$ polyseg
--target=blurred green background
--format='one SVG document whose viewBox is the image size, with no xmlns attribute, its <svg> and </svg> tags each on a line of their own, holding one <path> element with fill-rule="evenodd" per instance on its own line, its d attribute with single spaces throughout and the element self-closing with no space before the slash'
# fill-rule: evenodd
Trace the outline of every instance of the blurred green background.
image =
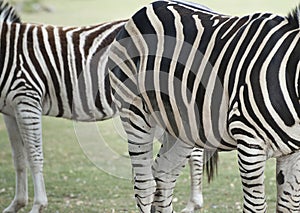
<svg viewBox="0 0 300 213">
<path fill-rule="evenodd" d="M 105 21 L 128 18 L 144 5 L 153 1 L 148 0 L 72 0 L 13 0 L 17 3 L 24 2 L 30 4 L 37 2 L 53 10 L 53 13 L 48 13 L 44 12 L 40 13 L 21 13 L 23 20 L 27 22 L 35 22 L 59 25 L 88 25 Z M 205 5 L 221 13 L 236 15 L 243 15 L 255 12 L 272 12 L 285 15 L 298 5 L 299 1 L 295 0 L 282 1 L 278 0 L 222 0 L 224 1 L 216 0 L 194 0 L 193 2 Z"/>
<path fill-rule="evenodd" d="M 108 174 L 95 166 L 86 156 L 77 140 L 73 122 L 65 119 L 43 118 L 43 137 L 45 161 L 44 172 L 49 205 L 45 212 L 51 213 L 55 212 L 59 213 L 96 212 L 104 213 L 113 212 L 137 212 L 133 195 L 133 186 L 131 180 L 117 178 Z M 128 18 L 144 5 L 151 2 L 147 0 L 52 0 L 25 2 L 26 7 L 20 7 L 21 0 L 13 1 L 22 9 L 19 13 L 23 22 L 52 24 L 65 26 L 72 25 L 76 26 L 96 24 L 101 22 Z M 236 158 L 236 152 L 220 153 L 219 173 L 212 184 L 208 185 L 205 177 L 203 189 L 205 206 L 200 212 L 242 212 L 242 193 Z M 285 15 L 289 12 L 299 3 L 295 0 L 284 1 L 280 0 L 222 0 L 193 0 L 198 3 L 203 4 L 221 13 L 236 15 L 248 14 L 253 12 L 266 11 Z M 0 125 L 0 212 L 8 205 L 14 196 L 14 187 L 15 181 L 12 163 L 10 146 L 4 124 L 1 117 Z M 114 121 L 109 120 L 97 123 L 100 133 L 108 143 L 110 148 L 121 155 L 126 155 L 126 142 L 116 134 Z M 189 171 L 186 167 L 178 181 L 174 197 L 174 206 L 177 213 L 184 208 L 189 195 Z M 274 212 L 276 200 L 275 167 L 274 159 L 268 161 L 265 181 L 269 208 L 269 212 Z M 32 179 L 29 176 L 29 207 L 20 212 L 28 212 L 31 207 L 33 196 Z M 32 10 L 31 3 L 35 4 Z M 36 5 L 38 3 L 42 8 Z"/>
</svg>

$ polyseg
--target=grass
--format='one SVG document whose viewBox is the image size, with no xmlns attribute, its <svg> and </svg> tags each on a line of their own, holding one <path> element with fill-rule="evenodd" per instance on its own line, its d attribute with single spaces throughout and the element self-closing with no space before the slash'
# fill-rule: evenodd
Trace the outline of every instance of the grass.
<svg viewBox="0 0 300 213">
<path fill-rule="evenodd" d="M 49 205 L 45 212 L 51 213 L 56 212 L 70 213 L 85 212 L 98 212 L 103 213 L 114 212 L 118 213 L 127 212 L 137 212 L 133 195 L 132 182 L 130 178 L 130 169 L 126 152 L 126 143 L 122 137 L 118 137 L 115 130 L 120 129 L 115 119 L 91 125 L 76 123 L 66 120 L 47 117 L 43 119 L 43 132 L 45 163 L 44 172 Z M 44 3 L 54 7 L 54 13 L 47 13 L 21 14 L 22 20 L 26 22 L 44 23 L 60 25 L 84 25 L 119 19 L 127 18 L 143 5 L 151 1 L 125 0 L 106 1 L 102 0 L 63 0 L 49 0 Z M 240 179 L 237 165 L 236 152 L 220 153 L 219 174 L 209 186 L 204 180 L 204 193 L 205 205 L 201 212 L 241 212 L 242 204 L 242 193 Z M 290 0 L 288 5 L 286 1 L 258 0 L 247 1 L 235 0 L 227 0 L 222 2 L 215 0 L 203 0 L 198 2 L 224 13 L 237 15 L 246 14 L 257 11 L 268 11 L 286 14 L 297 4 L 299 0 Z M 14 196 L 14 170 L 12 164 L 10 147 L 3 120 L 0 120 L 0 212 L 8 205 Z M 177 212 L 184 208 L 189 195 L 189 175 L 188 168 L 185 168 L 178 181 L 175 193 L 174 205 Z M 269 208 L 269 212 L 274 212 L 276 200 L 275 165 L 274 159 L 267 162 L 266 179 L 266 186 Z M 32 203 L 33 193 L 32 182 L 29 178 L 29 206 L 21 212 L 28 212 Z M 100 144 L 92 150 L 90 145 L 98 142 L 93 135 L 103 137 L 105 144 Z M 83 128 L 97 131 L 87 135 L 79 131 Z M 122 174 L 128 178 L 117 178 Z"/>
<path fill-rule="evenodd" d="M 83 142 L 78 143 L 75 132 L 73 122 L 67 120 L 51 118 L 47 117 L 43 119 L 43 133 L 45 160 L 44 171 L 49 205 L 46 211 L 50 213 L 55 212 L 96 212 L 137 212 L 133 196 L 132 183 L 131 179 L 122 179 L 109 174 L 98 167 L 104 168 L 99 164 L 95 164 L 90 161 L 81 148 Z M 242 193 L 239 175 L 237 165 L 236 152 L 220 153 L 219 174 L 212 183 L 208 185 L 205 178 L 203 191 L 205 198 L 205 206 L 201 212 L 241 212 L 242 198 Z M 0 165 L 0 209 L 4 209 L 10 202 L 14 195 L 14 173 L 11 161 L 10 147 L 2 119 L 0 125 L 1 150 L 0 155 L 1 160 Z M 175 201 L 174 205 L 177 212 L 184 208 L 189 194 L 189 173 L 188 168 L 185 168 L 178 181 L 175 192 Z M 276 189 L 274 172 L 275 168 L 274 159 L 268 162 L 266 174 L 266 183 L 270 213 L 275 210 L 275 197 Z M 126 150 L 126 144 L 120 144 L 115 150 L 114 141 L 115 135 L 109 133 L 114 125 L 112 121 L 99 122 L 97 126 L 110 147 L 122 156 Z M 33 192 L 32 183 L 29 176 L 29 191 L 30 197 L 29 204 L 32 204 Z M 21 212 L 29 212 L 30 206 Z"/>
</svg>

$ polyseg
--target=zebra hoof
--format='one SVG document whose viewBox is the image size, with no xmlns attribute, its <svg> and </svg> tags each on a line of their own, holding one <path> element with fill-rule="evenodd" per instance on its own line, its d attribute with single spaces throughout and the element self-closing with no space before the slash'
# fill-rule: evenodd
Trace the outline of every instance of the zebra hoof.
<svg viewBox="0 0 300 213">
<path fill-rule="evenodd" d="M 203 202 L 197 204 L 194 202 L 189 201 L 189 202 L 185 208 L 180 212 L 183 213 L 193 213 L 197 210 L 201 209 L 203 205 Z"/>
<path fill-rule="evenodd" d="M 19 210 L 27 205 L 27 199 L 23 199 L 25 200 L 16 200 L 12 201 L 12 203 L 2 212 L 5 213 L 15 213 L 19 211 Z"/>
</svg>

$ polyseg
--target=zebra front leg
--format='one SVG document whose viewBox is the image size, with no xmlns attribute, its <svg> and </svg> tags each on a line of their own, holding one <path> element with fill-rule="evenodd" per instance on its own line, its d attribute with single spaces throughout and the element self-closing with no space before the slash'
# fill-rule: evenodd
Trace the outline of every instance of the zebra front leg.
<svg viewBox="0 0 300 213">
<path fill-rule="evenodd" d="M 134 174 L 134 186 L 136 201 L 140 212 L 150 213 L 151 212 L 154 195 L 156 188 L 156 186 L 151 167 L 153 162 L 153 144 L 151 140 L 153 140 L 153 134 L 143 134 L 145 135 L 140 135 L 143 140 L 139 142 L 138 140 L 131 140 L 134 135 L 128 135 L 129 142 L 128 140 L 129 145 L 128 149 L 131 160 L 133 170 Z"/>
<path fill-rule="evenodd" d="M 193 150 L 189 159 L 190 172 L 191 184 L 191 188 L 190 197 L 186 207 L 181 211 L 184 213 L 191 213 L 198 209 L 202 208 L 203 204 L 202 185 L 203 165 L 203 149 L 197 148 L 195 147 Z"/>
<path fill-rule="evenodd" d="M 192 151 L 194 146 L 185 143 L 169 135 L 168 134 L 165 141 L 163 141 L 160 151 L 155 160 L 153 167 L 153 171 L 156 182 L 157 187 L 154 200 L 155 210 L 157 212 L 173 212 L 172 200 L 173 196 L 173 192 L 176 182 L 177 177 L 179 176 L 181 172 L 183 167 L 185 166 L 186 162 Z"/>
<path fill-rule="evenodd" d="M 19 129 L 16 121 L 14 117 L 3 115 L 6 127 L 8 132 L 10 143 L 11 143 L 12 153 L 14 164 L 16 175 L 16 181 L 15 196 L 13 200 L 9 206 L 2 212 L 4 213 L 12 213 L 17 212 L 23 207 L 27 205 L 28 199 L 27 175 L 26 168 L 26 155 L 24 145 L 20 135 Z"/>
<path fill-rule="evenodd" d="M 298 152 L 290 155 L 277 158 L 276 175 L 277 173 L 277 212 L 288 212 L 295 213 L 300 211 L 300 153 Z"/>
<path fill-rule="evenodd" d="M 29 165 L 32 175 L 34 187 L 34 201 L 32 209 L 29 213 L 41 213 L 47 204 L 47 199 L 44 181 L 43 174 L 43 162 L 42 139 L 42 133 L 41 112 L 41 108 L 39 104 L 33 101 L 29 100 L 23 100 L 16 106 L 16 119 L 21 135 L 25 148 Z"/>
<path fill-rule="evenodd" d="M 258 213 L 262 212 L 266 212 L 267 208 L 265 193 L 264 180 L 264 174 L 266 159 L 267 159 L 265 150 L 262 147 L 254 138 L 247 137 L 247 139 L 243 140 L 237 140 L 238 160 L 241 178 L 242 180 L 244 200 L 243 211 L 244 213 L 253 212 Z"/>
</svg>

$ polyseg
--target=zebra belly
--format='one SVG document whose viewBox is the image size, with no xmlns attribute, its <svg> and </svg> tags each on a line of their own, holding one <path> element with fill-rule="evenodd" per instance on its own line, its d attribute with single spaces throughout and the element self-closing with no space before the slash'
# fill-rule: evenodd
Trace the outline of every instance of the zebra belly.
<svg viewBox="0 0 300 213">
<path fill-rule="evenodd" d="M 107 98 L 99 92 L 95 96 L 95 97 L 87 95 L 74 94 L 73 101 L 70 101 L 66 98 L 61 100 L 61 102 L 54 102 L 55 98 L 49 96 L 44 99 L 42 108 L 43 110 L 43 115 L 55 117 L 60 117 L 64 118 L 78 121 L 91 122 L 105 120 L 111 118 L 116 114 L 116 110 L 112 104 L 107 102 Z"/>
</svg>

